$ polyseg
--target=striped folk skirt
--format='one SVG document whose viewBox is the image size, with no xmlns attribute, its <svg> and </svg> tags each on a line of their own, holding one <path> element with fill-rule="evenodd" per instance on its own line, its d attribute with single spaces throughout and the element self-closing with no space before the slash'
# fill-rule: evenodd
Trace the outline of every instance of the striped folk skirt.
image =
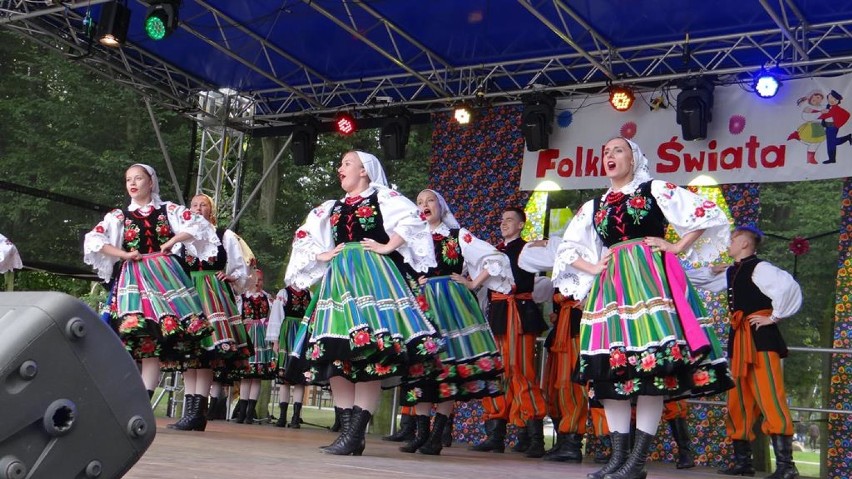
<svg viewBox="0 0 852 479">
<path fill-rule="evenodd" d="M 399 270 L 390 258 L 364 249 L 359 243 L 347 243 L 341 252 L 330 261 L 329 267 L 297 332 L 294 347 L 295 360 L 287 362 L 297 365 L 305 361 L 304 374 L 309 383 L 326 384 L 330 377 L 341 376 L 354 382 L 380 380 L 400 377 L 414 379 L 438 373 L 435 367 L 437 355 L 441 348 L 440 336 L 424 314 Z M 286 377 L 294 376 L 292 368 L 287 367 Z"/>
<path fill-rule="evenodd" d="M 187 367 L 200 367 L 200 345 L 212 334 L 212 327 L 204 314 L 195 288 L 176 257 L 161 253 L 145 254 L 140 261 L 126 261 L 122 263 L 115 289 L 115 307 L 112 322 L 126 348 L 135 359 L 158 357 L 164 369 L 181 369 Z"/>
<path fill-rule="evenodd" d="M 245 326 L 236 305 L 233 293 L 229 285 L 216 277 L 216 271 L 192 271 L 191 275 L 200 300 L 203 311 L 213 330 L 212 334 L 201 342 L 204 357 L 203 366 L 208 367 L 221 371 L 229 368 L 250 356 L 250 352 L 247 348 L 249 342 Z"/>
<path fill-rule="evenodd" d="M 439 356 L 441 371 L 437 378 L 404 383 L 402 399 L 404 405 L 411 405 L 421 402 L 465 401 L 479 398 L 500 396 L 504 393 L 501 382 L 503 370 L 503 361 L 494 337 L 475 297 L 466 287 L 452 280 L 450 276 L 429 277 L 422 290 L 428 314 L 443 337 L 445 348 Z"/>
<path fill-rule="evenodd" d="M 686 277 L 678 258 L 670 253 L 654 252 L 641 239 L 616 244 L 611 248 L 612 256 L 605 270 L 595 280 L 590 291 L 581 322 L 580 335 L 581 352 L 578 379 L 581 383 L 591 382 L 591 395 L 597 399 L 626 399 L 639 395 L 659 395 L 674 399 L 717 394 L 731 388 L 733 384 L 722 348 L 714 332 L 698 295 Z"/>
</svg>

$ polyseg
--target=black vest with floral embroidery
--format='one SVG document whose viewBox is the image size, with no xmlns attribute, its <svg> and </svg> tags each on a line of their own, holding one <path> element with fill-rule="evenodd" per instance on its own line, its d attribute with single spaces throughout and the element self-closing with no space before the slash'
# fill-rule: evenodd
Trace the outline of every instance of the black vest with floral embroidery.
<svg viewBox="0 0 852 479">
<path fill-rule="evenodd" d="M 285 317 L 302 318 L 311 300 L 311 296 L 309 291 L 296 289 L 291 286 L 287 287 L 288 300 L 285 309 Z"/>
<path fill-rule="evenodd" d="M 461 274 L 463 269 L 463 259 L 458 236 L 460 229 L 450 229 L 449 237 L 436 233 L 432 234 L 436 258 L 437 266 L 429 269 L 427 275 L 429 277 L 450 275 L 454 273 Z"/>
<path fill-rule="evenodd" d="M 382 215 L 379 207 L 378 192 L 374 191 L 371 195 L 360 199 L 352 204 L 348 204 L 343 200 L 337 200 L 332 209 L 330 219 L 333 230 L 333 237 L 336 244 L 358 241 L 369 238 L 381 243 L 387 243 L 390 239 L 384 229 Z"/>
<path fill-rule="evenodd" d="M 160 246 L 172 238 L 174 234 L 169 223 L 166 211 L 166 204 L 162 204 L 159 208 L 152 209 L 147 216 L 142 214 L 140 209 L 133 211 L 124 210 L 124 236 L 122 244 L 123 249 L 127 251 L 138 251 L 143 254 L 155 253 L 160 251 Z"/>
<path fill-rule="evenodd" d="M 610 247 L 615 244 L 625 241 L 649 236 L 656 237 L 664 237 L 668 223 L 656 200 L 651 193 L 651 180 L 639 185 L 634 192 L 627 194 L 619 192 L 610 192 L 603 201 L 599 198 L 594 199 L 594 211 L 593 222 L 595 230 L 605 246 Z"/>
<path fill-rule="evenodd" d="M 264 324 L 268 320 L 270 307 L 268 296 L 262 291 L 260 295 L 254 296 L 242 295 L 242 309 L 241 313 L 244 320 L 263 320 Z"/>
</svg>

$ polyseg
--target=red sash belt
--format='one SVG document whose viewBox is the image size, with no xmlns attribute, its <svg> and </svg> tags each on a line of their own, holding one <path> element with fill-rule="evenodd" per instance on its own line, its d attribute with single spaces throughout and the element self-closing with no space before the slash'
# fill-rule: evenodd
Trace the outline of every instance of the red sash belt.
<svg viewBox="0 0 852 479">
<path fill-rule="evenodd" d="M 769 316 L 773 313 L 770 309 L 765 309 L 754 312 L 747 316 L 740 310 L 733 312 L 730 319 L 730 323 L 734 334 L 733 351 L 731 361 L 732 376 L 735 378 L 745 377 L 748 371 L 748 367 L 755 363 L 756 349 L 749 320 L 758 316 Z"/>
<path fill-rule="evenodd" d="M 562 294 L 557 293 L 552 297 L 555 303 L 559 304 L 560 308 L 556 326 L 556 333 L 551 348 L 552 352 L 568 352 L 570 348 L 572 338 L 571 323 L 571 315 L 572 309 L 577 307 L 581 302 L 565 298 Z"/>
<path fill-rule="evenodd" d="M 523 358 L 520 357 L 521 351 L 521 346 L 517 341 L 523 334 L 523 330 L 521 323 L 520 314 L 517 305 L 517 300 L 532 300 L 532 293 L 506 293 L 492 292 L 491 301 L 506 301 L 507 305 L 507 333 L 509 346 L 507 366 L 510 372 L 514 374 L 521 374 Z"/>
</svg>

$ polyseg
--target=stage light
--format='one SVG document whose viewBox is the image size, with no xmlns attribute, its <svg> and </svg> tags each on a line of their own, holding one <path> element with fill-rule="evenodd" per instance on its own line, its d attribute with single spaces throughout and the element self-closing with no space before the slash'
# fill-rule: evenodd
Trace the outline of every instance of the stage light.
<svg viewBox="0 0 852 479">
<path fill-rule="evenodd" d="M 103 5 L 97 27 L 97 38 L 99 43 L 105 46 L 112 47 L 117 47 L 123 44 L 126 40 L 130 16 L 130 9 L 125 5 L 117 1 Z"/>
<path fill-rule="evenodd" d="M 391 114 L 388 118 L 383 121 L 380 131 L 380 142 L 384 155 L 385 159 L 390 161 L 404 158 L 406 146 L 409 139 L 410 129 L 410 119 L 407 110 L 399 109 Z"/>
<path fill-rule="evenodd" d="M 765 71 L 762 71 L 755 76 L 753 82 L 753 86 L 756 93 L 762 98 L 771 98 L 775 96 L 781 84 L 779 80 L 773 75 Z"/>
<path fill-rule="evenodd" d="M 552 96 L 542 93 L 529 95 L 523 98 L 524 109 L 522 115 L 522 130 L 526 145 L 527 151 L 536 151 L 549 148 L 549 136 L 551 132 L 554 119 L 555 100 Z"/>
<path fill-rule="evenodd" d="M 168 36 L 177 28 L 178 22 L 178 14 L 179 0 L 164 0 L 152 2 L 149 6 L 144 24 L 145 31 L 148 37 L 153 40 L 161 40 Z"/>
<path fill-rule="evenodd" d="M 469 106 L 465 105 L 461 105 L 456 107 L 454 111 L 454 118 L 459 125 L 466 126 L 470 124 L 473 120 L 473 110 Z"/>
<path fill-rule="evenodd" d="M 677 97 L 676 117 L 677 123 L 681 125 L 683 140 L 702 140 L 707 138 L 707 124 L 712 120 L 713 94 L 714 84 L 704 77 L 688 79 L 680 84 L 682 90 Z"/>
<path fill-rule="evenodd" d="M 304 166 L 313 164 L 318 132 L 318 122 L 310 116 L 301 120 L 293 129 L 290 148 L 294 164 L 300 166 Z"/>
<path fill-rule="evenodd" d="M 349 136 L 357 131 L 357 123 L 354 117 L 348 113 L 342 112 L 336 116 L 334 121 L 335 127 L 337 132 L 345 136 Z"/>
<path fill-rule="evenodd" d="M 633 91 L 629 88 L 622 86 L 615 86 L 610 88 L 609 102 L 616 111 L 626 111 L 630 109 L 635 101 L 635 97 Z"/>
</svg>

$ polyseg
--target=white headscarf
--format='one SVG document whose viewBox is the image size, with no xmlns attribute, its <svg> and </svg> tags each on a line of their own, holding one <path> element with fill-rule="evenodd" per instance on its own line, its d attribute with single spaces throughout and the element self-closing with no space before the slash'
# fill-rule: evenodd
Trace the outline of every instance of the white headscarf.
<svg viewBox="0 0 852 479">
<path fill-rule="evenodd" d="M 159 182 L 157 174 L 153 167 L 146 164 L 136 163 L 132 165 L 127 169 L 137 166 L 141 167 L 148 173 L 151 178 L 152 183 L 151 198 L 151 202 L 155 207 L 159 207 L 163 202 L 159 194 L 160 193 Z M 146 206 L 144 205 L 138 205 L 141 206 Z"/>
<path fill-rule="evenodd" d="M 619 191 L 626 192 L 631 192 L 635 190 L 637 186 L 652 179 L 649 169 L 649 160 L 642 152 L 638 144 L 628 139 L 619 137 L 627 142 L 631 149 L 633 158 L 632 162 L 633 170 L 633 178 L 630 183 L 618 189 Z M 604 194 L 604 198 L 610 192 L 614 190 L 610 187 Z"/>
<path fill-rule="evenodd" d="M 439 203 L 442 213 L 441 220 L 448 228 L 453 229 L 459 229 L 460 226 L 449 207 L 446 201 L 442 195 L 434 190 L 430 189 L 424 189 L 421 193 L 427 191 L 433 193 L 436 197 Z"/>
<path fill-rule="evenodd" d="M 371 154 L 360 151 L 355 151 L 362 163 L 369 177 L 371 186 L 381 186 L 389 189 L 389 186 L 383 168 L 377 157 Z"/>
</svg>

